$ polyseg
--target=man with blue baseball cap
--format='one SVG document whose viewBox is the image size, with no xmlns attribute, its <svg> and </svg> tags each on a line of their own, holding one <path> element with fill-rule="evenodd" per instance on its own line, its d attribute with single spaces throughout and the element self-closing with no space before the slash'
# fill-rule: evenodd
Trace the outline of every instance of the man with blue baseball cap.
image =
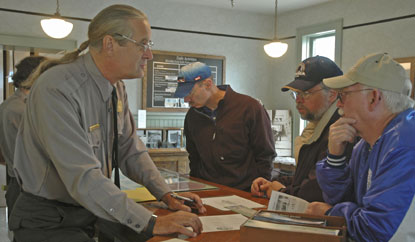
<svg viewBox="0 0 415 242">
<path fill-rule="evenodd" d="M 211 72 L 210 67 L 209 67 L 203 63 L 199 62 L 192 63 L 194 64 L 184 66 L 179 73 L 178 80 L 178 86 L 175 93 L 175 97 L 183 98 L 184 97 L 188 95 L 193 88 L 196 83 L 200 81 L 202 81 L 208 78 L 211 78 Z"/>
<path fill-rule="evenodd" d="M 190 166 L 190 175 L 239 189 L 249 191 L 252 181 L 258 177 L 264 177 L 270 180 L 272 168 L 272 161 L 275 156 L 274 140 L 269 117 L 266 111 L 260 102 L 253 98 L 236 92 L 228 85 L 216 86 L 212 78 L 210 67 L 200 61 L 184 66 L 181 70 L 178 77 L 178 85 L 175 96 L 183 98 L 191 107 L 186 115 L 184 126 L 184 132 L 186 136 L 186 148 L 189 154 Z"/>
</svg>

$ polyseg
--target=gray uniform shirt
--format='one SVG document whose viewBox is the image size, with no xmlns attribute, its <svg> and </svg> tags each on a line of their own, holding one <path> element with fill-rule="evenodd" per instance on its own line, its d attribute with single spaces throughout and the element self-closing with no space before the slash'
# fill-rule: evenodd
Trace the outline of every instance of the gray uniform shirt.
<svg viewBox="0 0 415 242">
<path fill-rule="evenodd" d="M 24 191 L 46 198 L 82 206 L 101 218 L 113 221 L 117 221 L 140 233 L 150 219 L 151 212 L 127 197 L 110 179 L 112 143 L 113 139 L 111 94 L 113 87 L 108 80 L 104 78 L 96 66 L 89 53 L 80 57 L 73 63 L 55 66 L 48 70 L 39 77 L 31 90 L 21 126 L 16 141 L 15 162 L 14 171 Z M 119 166 L 123 174 L 135 181 L 146 186 L 154 196 L 159 199 L 170 190 L 149 156 L 145 147 L 136 135 L 134 120 L 129 110 L 124 83 L 120 81 L 116 83 L 119 102 L 117 106 L 118 118 L 119 154 Z"/>
<path fill-rule="evenodd" d="M 7 164 L 8 168 L 7 172 L 10 177 L 15 177 L 13 170 L 13 162 L 15 143 L 19 125 L 24 111 L 26 98 L 28 96 L 17 88 L 16 92 L 0 105 L 0 149 L 3 156 Z"/>
</svg>

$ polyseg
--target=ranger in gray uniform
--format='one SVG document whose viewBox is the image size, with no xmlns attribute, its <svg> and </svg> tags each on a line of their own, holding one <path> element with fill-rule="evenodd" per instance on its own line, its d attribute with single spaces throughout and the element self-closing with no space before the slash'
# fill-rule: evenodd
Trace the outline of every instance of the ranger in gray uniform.
<svg viewBox="0 0 415 242">
<path fill-rule="evenodd" d="M 15 143 L 19 125 L 26 105 L 26 100 L 27 96 L 30 91 L 30 85 L 22 86 L 22 84 L 32 72 L 45 58 L 41 56 L 31 56 L 25 58 L 15 66 L 17 70 L 13 77 L 13 84 L 17 89 L 13 95 L 7 98 L 0 106 L 0 157 L 2 154 L 7 166 L 7 174 L 9 178 L 7 185 L 6 198 L 6 202 L 8 209 L 8 217 L 20 192 L 20 189 L 13 171 L 13 162 Z"/>
<path fill-rule="evenodd" d="M 191 209 L 171 196 L 171 191 L 150 158 L 143 144 L 136 136 L 134 121 L 129 109 L 123 79 L 143 77 L 146 61 L 152 58 L 151 29 L 145 14 L 135 8 L 124 5 L 113 5 L 101 11 L 90 23 L 88 33 L 88 40 L 82 44 L 78 50 L 67 54 L 58 61 L 44 62 L 39 69 L 38 77 L 29 97 L 22 124 L 16 141 L 15 164 L 15 172 L 23 190 L 16 203 L 10 219 L 9 226 L 15 233 L 16 241 L 93 241 L 93 225 L 96 221 L 101 232 L 117 233 L 115 237 L 122 241 L 138 241 L 142 232 L 147 235 L 158 234 L 182 233 L 194 237 L 202 231 L 202 225 L 197 215 L 190 213 Z M 122 172 L 131 179 L 146 186 L 155 197 L 163 201 L 173 210 L 184 210 L 165 216 L 156 217 L 151 212 L 127 197 L 109 178 L 112 170 L 111 157 L 113 149 L 113 111 L 117 111 L 118 149 L 119 155 L 118 163 Z M 195 199 L 198 210 L 202 213 L 206 211 L 199 197 L 191 192 L 183 195 Z M 118 99 L 113 109 L 111 96 L 115 86 Z M 121 229 L 114 230 L 112 226 L 104 226 L 110 222 L 122 225 Z M 89 52 L 78 57 L 88 46 Z M 191 225 L 194 232 L 184 228 Z"/>
</svg>

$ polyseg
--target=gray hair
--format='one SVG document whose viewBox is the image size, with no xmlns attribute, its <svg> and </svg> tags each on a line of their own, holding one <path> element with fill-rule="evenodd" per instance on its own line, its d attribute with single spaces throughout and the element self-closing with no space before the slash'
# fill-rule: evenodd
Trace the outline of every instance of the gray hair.
<svg viewBox="0 0 415 242">
<path fill-rule="evenodd" d="M 384 90 L 383 89 L 379 89 L 382 94 L 386 106 L 391 113 L 399 113 L 409 108 L 413 108 L 414 106 L 414 101 L 410 96 L 412 88 L 411 80 L 407 79 L 406 80 L 404 84 L 404 88 L 402 93 L 398 93 Z"/>
<path fill-rule="evenodd" d="M 110 35 L 114 37 L 121 45 L 128 41 L 117 35 L 118 34 L 124 35 L 128 37 L 132 37 L 133 33 L 133 29 L 129 21 L 133 19 L 148 21 L 147 16 L 141 11 L 131 6 L 118 4 L 110 6 L 104 9 L 93 18 L 88 28 L 89 47 L 100 49 L 102 46 L 102 40 L 106 35 Z"/>
</svg>

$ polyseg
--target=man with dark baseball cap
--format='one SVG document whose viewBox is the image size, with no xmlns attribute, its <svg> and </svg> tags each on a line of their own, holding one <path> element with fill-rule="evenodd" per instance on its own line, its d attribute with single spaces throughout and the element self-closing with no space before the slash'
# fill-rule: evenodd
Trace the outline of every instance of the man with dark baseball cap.
<svg viewBox="0 0 415 242">
<path fill-rule="evenodd" d="M 299 64 L 294 80 L 282 88 L 282 92 L 291 91 L 291 96 L 295 99 L 297 109 L 303 119 L 309 121 L 302 134 L 295 139 L 294 154 L 297 166 L 294 176 L 288 176 L 278 177 L 276 181 L 271 182 L 261 178 L 256 179 L 253 183 L 251 189 L 252 194 L 258 196 L 264 195 L 265 191 L 269 197 L 272 190 L 277 190 L 300 197 L 308 201 L 323 201 L 323 195 L 315 176 L 315 163 L 326 156 L 327 146 L 329 131 L 329 126 L 335 122 L 340 116 L 337 111 L 336 104 L 337 93 L 324 86 L 322 82 L 324 78 L 339 76 L 343 74 L 340 68 L 330 59 L 322 56 L 314 56 L 306 59 Z M 350 144 L 349 151 L 350 155 L 352 146 Z"/>
<path fill-rule="evenodd" d="M 335 77 L 343 74 L 342 70 L 337 66 L 335 62 L 326 57 L 322 56 L 317 56 L 308 58 L 301 62 L 296 71 L 295 79 L 281 89 L 284 93 L 289 90 L 300 91 L 306 91 L 321 83 L 324 78 Z"/>
</svg>

